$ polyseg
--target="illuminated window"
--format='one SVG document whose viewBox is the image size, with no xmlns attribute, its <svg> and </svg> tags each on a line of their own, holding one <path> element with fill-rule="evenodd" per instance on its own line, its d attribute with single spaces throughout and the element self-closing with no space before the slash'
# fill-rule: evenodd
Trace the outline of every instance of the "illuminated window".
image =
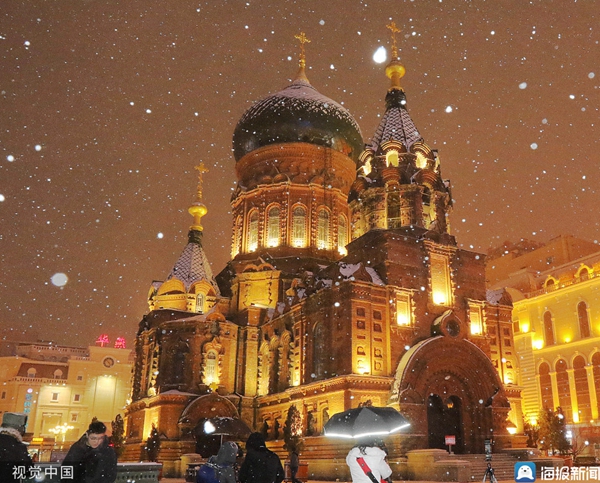
<svg viewBox="0 0 600 483">
<path fill-rule="evenodd" d="M 294 208 L 292 218 L 292 245 L 295 247 L 306 247 L 306 211 L 302 206 L 298 206 Z"/>
<path fill-rule="evenodd" d="M 555 345 L 552 316 L 548 311 L 544 313 L 543 320 L 544 328 L 545 346 Z"/>
<path fill-rule="evenodd" d="M 542 407 L 549 408 L 554 408 L 554 405 L 552 393 L 552 383 L 550 373 L 550 368 L 548 364 L 544 362 L 539 367 L 538 371 L 539 375 L 540 389 L 540 394 L 542 398 Z"/>
<path fill-rule="evenodd" d="M 280 211 L 279 207 L 275 206 L 270 208 L 268 212 L 267 229 L 267 243 L 269 247 L 277 247 L 280 243 Z"/>
<path fill-rule="evenodd" d="M 583 338 L 588 338 L 591 334 L 588 314 L 587 307 L 586 303 L 582 301 L 577 305 L 578 321 L 579 319 L 580 337 Z"/>
<path fill-rule="evenodd" d="M 481 312 L 481 308 L 477 306 L 471 306 L 469 309 L 470 326 L 471 334 L 476 335 L 482 335 L 483 333 L 482 319 Z"/>
<path fill-rule="evenodd" d="M 258 246 L 258 221 L 259 217 L 258 215 L 258 211 L 254 210 L 250 215 L 248 225 L 247 248 L 249 252 L 257 251 Z"/>
<path fill-rule="evenodd" d="M 347 218 L 343 215 L 339 215 L 338 236 L 338 252 L 343 255 L 348 254 L 346 249 L 348 234 L 347 235 L 348 228 Z"/>
<path fill-rule="evenodd" d="M 317 238 L 317 249 L 329 249 L 330 245 L 329 241 L 330 227 L 330 222 L 329 213 L 326 209 L 321 209 L 318 215 Z"/>
<path fill-rule="evenodd" d="M 567 372 L 567 363 L 564 359 L 560 359 L 555 363 L 556 378 L 556 382 L 559 399 L 559 406 L 561 407 L 565 416 L 570 423 L 572 419 L 572 407 L 569 380 L 569 376 Z"/>
<path fill-rule="evenodd" d="M 432 287 L 432 298 L 435 305 L 451 305 L 450 275 L 447 257 L 436 253 L 431 253 L 430 256 L 431 283 Z"/>
<path fill-rule="evenodd" d="M 27 373 L 27 377 L 30 378 L 35 378 L 37 372 L 35 368 L 28 368 Z"/>
<path fill-rule="evenodd" d="M 243 218 L 240 216 L 238 216 L 235 223 L 234 230 L 234 238 L 233 243 L 232 258 L 239 254 L 242 248 L 243 224 Z"/>
<path fill-rule="evenodd" d="M 431 192 L 428 187 L 424 187 L 422 194 L 422 205 L 423 209 L 422 209 L 424 225 L 428 229 L 432 220 L 433 222 L 433 214 L 434 210 L 431 204 Z"/>
<path fill-rule="evenodd" d="M 218 359 L 216 352 L 211 350 L 207 352 L 205 356 L 204 373 L 204 383 L 207 385 L 217 382 L 218 384 L 218 369 L 217 365 Z"/>
<path fill-rule="evenodd" d="M 201 293 L 196 295 L 196 313 L 203 313 L 204 309 L 204 294 Z"/>
<path fill-rule="evenodd" d="M 398 191 L 393 191 L 388 194 L 387 199 L 387 229 L 401 228 L 401 220 L 400 195 Z"/>
<path fill-rule="evenodd" d="M 396 301 L 396 321 L 398 325 L 403 326 L 410 326 L 412 322 L 411 312 L 410 307 L 410 301 L 408 297 L 404 296 L 399 296 Z"/>
<path fill-rule="evenodd" d="M 578 414 L 577 414 L 579 422 L 585 422 L 591 420 L 592 416 L 590 394 L 587 376 L 585 359 L 580 355 L 573 360 L 573 377 L 576 391 L 578 407 Z"/>
</svg>

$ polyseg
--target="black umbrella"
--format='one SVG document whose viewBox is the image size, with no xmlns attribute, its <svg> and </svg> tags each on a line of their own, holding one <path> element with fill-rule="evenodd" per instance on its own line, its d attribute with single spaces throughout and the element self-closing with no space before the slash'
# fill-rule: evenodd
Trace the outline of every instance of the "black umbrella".
<svg viewBox="0 0 600 483">
<path fill-rule="evenodd" d="M 366 406 L 349 410 L 340 413 L 334 414 L 324 426 L 324 434 L 328 436 L 359 439 L 360 438 L 374 436 L 384 436 L 398 431 L 411 425 L 402 414 L 395 409 L 390 407 L 370 407 Z"/>
<path fill-rule="evenodd" d="M 239 439 L 246 439 L 251 433 L 250 428 L 241 419 L 229 417 L 215 417 L 206 419 L 200 421 L 196 428 L 196 435 L 201 436 L 221 436 L 221 443 L 224 436 L 230 436 Z"/>
</svg>

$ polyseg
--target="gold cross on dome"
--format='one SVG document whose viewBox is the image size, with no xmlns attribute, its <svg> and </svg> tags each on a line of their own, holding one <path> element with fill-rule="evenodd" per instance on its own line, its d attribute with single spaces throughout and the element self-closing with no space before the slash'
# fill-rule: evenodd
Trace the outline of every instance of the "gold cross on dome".
<svg viewBox="0 0 600 483">
<path fill-rule="evenodd" d="M 305 63 L 305 43 L 309 43 L 311 42 L 306 36 L 304 32 L 300 32 L 300 34 L 299 35 L 295 35 L 295 38 L 299 40 L 301 45 L 300 46 L 300 64 L 303 68 L 304 67 Z"/>
<path fill-rule="evenodd" d="M 394 58 L 398 58 L 398 53 L 396 41 L 396 34 L 401 32 L 401 29 L 397 28 L 397 27 L 394 21 L 392 21 L 389 25 L 385 26 L 391 31 L 392 41 L 392 55 Z"/>
<path fill-rule="evenodd" d="M 198 171 L 198 180 L 197 195 L 197 199 L 198 201 L 202 201 L 203 188 L 203 175 L 209 171 L 205 166 L 203 162 L 201 161 L 199 165 L 194 168 L 194 169 Z"/>
</svg>

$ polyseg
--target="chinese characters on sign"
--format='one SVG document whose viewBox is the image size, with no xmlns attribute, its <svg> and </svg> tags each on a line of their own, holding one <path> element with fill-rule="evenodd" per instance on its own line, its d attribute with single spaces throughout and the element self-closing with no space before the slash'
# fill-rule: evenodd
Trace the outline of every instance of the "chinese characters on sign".
<svg viewBox="0 0 600 483">
<path fill-rule="evenodd" d="M 36 478 L 38 481 L 42 476 L 47 477 L 52 481 L 54 477 L 60 475 L 60 479 L 64 480 L 73 479 L 73 466 L 47 466 L 43 468 L 39 466 L 32 466 L 27 469 L 26 466 L 14 466 L 12 474 L 15 481 L 31 478 L 30 479 Z"/>
</svg>

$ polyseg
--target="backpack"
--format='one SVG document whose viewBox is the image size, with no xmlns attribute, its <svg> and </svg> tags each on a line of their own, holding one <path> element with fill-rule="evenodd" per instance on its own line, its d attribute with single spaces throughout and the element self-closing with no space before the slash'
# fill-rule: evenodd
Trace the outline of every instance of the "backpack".
<svg viewBox="0 0 600 483">
<path fill-rule="evenodd" d="M 216 465 L 209 463 L 205 463 L 198 469 L 196 477 L 196 483 L 219 483 L 218 473 Z"/>
</svg>

